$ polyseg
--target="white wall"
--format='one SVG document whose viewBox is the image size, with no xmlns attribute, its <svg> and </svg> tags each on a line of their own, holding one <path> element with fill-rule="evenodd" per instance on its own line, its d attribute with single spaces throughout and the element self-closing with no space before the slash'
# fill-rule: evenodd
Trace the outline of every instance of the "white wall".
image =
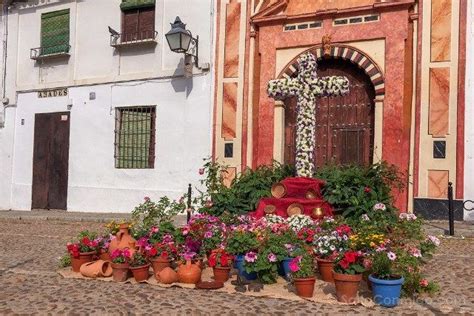
<svg viewBox="0 0 474 316">
<path fill-rule="evenodd" d="M 466 108 L 465 117 L 465 135 L 466 141 L 465 146 L 464 187 L 465 200 L 469 200 L 474 201 L 474 1 L 468 1 L 467 24 L 467 41 L 466 54 L 466 100 L 465 104 Z M 465 211 L 464 220 L 474 220 L 474 211 Z"/>
<path fill-rule="evenodd" d="M 212 0 L 156 0 L 156 15 L 157 45 L 151 48 L 139 47 L 134 49 L 116 50 L 109 45 L 108 25 L 120 32 L 121 15 L 120 0 L 48 0 L 38 5 L 31 1 L 26 4 L 18 4 L 10 13 L 8 92 L 16 108 L 7 109 L 7 123 L 4 129 L 0 129 L 0 209 L 31 210 L 34 119 L 36 113 L 65 111 L 72 100 L 69 164 L 68 211 L 105 211 L 128 212 L 146 196 L 157 199 L 164 194 L 174 198 L 186 192 L 188 183 L 197 184 L 203 157 L 211 155 L 212 101 L 212 73 L 195 69 L 193 79 L 183 79 L 182 56 L 169 51 L 164 35 L 178 14 L 194 34 L 200 36 L 199 55 L 201 63 L 211 62 L 212 58 Z M 115 169 L 114 164 L 114 150 L 115 106 L 156 105 L 156 157 L 154 169 Z M 70 8 L 70 33 L 71 55 L 69 59 L 39 62 L 30 59 L 30 48 L 39 47 L 41 13 L 65 9 Z M 38 99 L 37 90 L 55 87 L 69 87 L 69 97 L 46 98 Z M 89 92 L 96 92 L 96 100 L 89 100 Z"/>
</svg>

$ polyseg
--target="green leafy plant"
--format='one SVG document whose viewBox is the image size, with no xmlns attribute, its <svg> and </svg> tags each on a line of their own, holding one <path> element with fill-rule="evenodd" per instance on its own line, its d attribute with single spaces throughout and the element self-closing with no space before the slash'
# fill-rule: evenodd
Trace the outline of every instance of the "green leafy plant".
<svg viewBox="0 0 474 316">
<path fill-rule="evenodd" d="M 294 169 L 289 166 L 275 163 L 269 166 L 260 166 L 254 170 L 248 169 L 237 175 L 228 188 L 225 183 L 225 176 L 228 171 L 226 166 L 218 164 L 209 159 L 206 159 L 202 172 L 205 176 L 201 183 L 206 189 L 206 191 L 201 191 L 199 197 L 194 200 L 194 203 L 198 205 L 199 212 L 218 216 L 226 212 L 230 214 L 243 214 L 254 210 L 261 198 L 271 196 L 270 191 L 272 184 L 294 174 Z"/>
<path fill-rule="evenodd" d="M 229 234 L 227 240 L 227 244 L 226 249 L 230 254 L 237 255 L 242 255 L 252 250 L 256 250 L 259 246 L 259 243 L 255 232 L 236 230 Z"/>
<path fill-rule="evenodd" d="M 257 253 L 251 252 L 247 253 L 244 258 L 244 267 L 247 273 L 251 273 L 255 272 L 262 283 L 266 284 L 270 284 L 275 283 L 278 275 L 278 268 L 279 264 L 277 256 L 273 251 L 272 247 L 262 247 Z"/>
<path fill-rule="evenodd" d="M 61 268 L 63 268 L 71 266 L 71 256 L 68 252 L 61 257 L 59 259 L 58 266 Z"/>
<path fill-rule="evenodd" d="M 313 257 L 307 252 L 301 249 L 296 253 L 296 257 L 289 263 L 289 267 L 291 272 L 292 279 L 298 279 L 309 278 L 314 276 L 314 266 Z"/>
<path fill-rule="evenodd" d="M 158 225 L 162 222 L 168 222 L 172 221 L 173 217 L 186 209 L 186 204 L 184 203 L 184 199 L 177 201 L 173 201 L 166 196 L 160 198 L 158 202 L 154 202 L 148 197 L 144 197 L 144 202 L 137 206 L 132 212 L 132 219 L 136 224 L 134 227 L 134 238 L 147 233 L 151 227 Z"/>
<path fill-rule="evenodd" d="M 130 266 L 133 267 L 138 267 L 146 265 L 148 262 L 146 256 L 140 252 L 138 252 L 138 251 L 134 253 L 130 260 Z"/>
<path fill-rule="evenodd" d="M 359 220 L 361 216 L 371 210 L 376 203 L 384 203 L 388 208 L 392 208 L 392 189 L 402 189 L 403 185 L 400 173 L 395 166 L 382 162 L 370 166 L 348 165 L 344 166 L 328 165 L 317 170 L 315 176 L 326 181 L 326 184 L 323 189 L 323 195 L 326 200 L 335 207 L 337 211 L 341 212 L 344 217 L 353 218 Z"/>
</svg>

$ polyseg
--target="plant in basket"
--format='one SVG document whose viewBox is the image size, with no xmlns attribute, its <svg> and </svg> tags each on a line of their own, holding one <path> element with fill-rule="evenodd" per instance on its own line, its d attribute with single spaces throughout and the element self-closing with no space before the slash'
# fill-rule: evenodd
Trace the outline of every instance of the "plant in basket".
<svg viewBox="0 0 474 316">
<path fill-rule="evenodd" d="M 111 264 L 113 271 L 113 280 L 117 282 L 123 282 L 128 279 L 129 269 L 129 263 L 131 258 L 131 254 L 129 249 L 115 249 L 111 254 L 112 264 Z"/>
<path fill-rule="evenodd" d="M 132 256 L 130 260 L 130 270 L 131 270 L 136 281 L 139 282 L 147 280 L 149 276 L 149 269 L 150 265 L 146 257 L 142 252 L 136 251 Z"/>
<path fill-rule="evenodd" d="M 249 279 L 246 275 L 243 276 L 250 280 L 255 278 L 255 274 L 261 282 L 266 284 L 270 284 L 275 283 L 278 275 L 278 271 L 279 265 L 278 257 L 274 251 L 275 251 L 276 246 L 272 245 L 268 243 L 261 247 L 258 252 L 251 251 L 247 253 L 244 257 L 244 268 L 247 275 L 251 275 Z"/>
<path fill-rule="evenodd" d="M 98 248 L 98 242 L 94 239 L 98 236 L 94 233 L 85 230 L 78 233 L 78 241 L 72 242 L 67 243 L 67 250 L 71 257 L 71 263 L 73 272 L 79 272 L 82 264 L 87 263 L 93 261 L 94 254 L 96 255 Z"/>
<path fill-rule="evenodd" d="M 348 250 L 339 254 L 334 263 L 334 267 L 333 276 L 336 289 L 336 294 L 338 301 L 346 303 L 352 303 L 355 301 L 358 291 L 360 282 L 362 279 L 362 274 L 365 270 L 363 263 L 364 257 L 360 251 Z"/>
<path fill-rule="evenodd" d="M 297 294 L 302 297 L 312 297 L 314 291 L 315 279 L 313 259 L 312 255 L 306 251 L 301 249 L 296 252 L 296 257 L 292 259 L 289 265 L 290 270 L 293 283 L 296 289 Z"/>
<path fill-rule="evenodd" d="M 216 249 L 212 251 L 208 261 L 209 266 L 213 268 L 214 277 L 215 281 L 220 282 L 225 282 L 229 279 L 229 275 L 233 261 L 233 256 L 228 253 L 223 249 Z"/>
</svg>

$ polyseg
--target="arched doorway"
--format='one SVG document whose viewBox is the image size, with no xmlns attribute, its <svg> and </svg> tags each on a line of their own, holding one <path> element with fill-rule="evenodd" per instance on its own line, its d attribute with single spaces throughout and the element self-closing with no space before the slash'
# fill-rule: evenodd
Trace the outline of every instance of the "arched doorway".
<svg viewBox="0 0 474 316">
<path fill-rule="evenodd" d="M 330 163 L 343 164 L 371 164 L 373 159 L 374 143 L 375 89 L 370 77 L 360 68 L 348 60 L 337 58 L 328 58 L 318 60 L 318 76 L 346 76 L 350 82 L 350 92 L 347 96 L 335 97 L 322 97 L 317 99 L 316 124 L 317 128 L 316 133 L 315 163 L 317 167 Z M 285 102 L 285 150 L 284 157 L 285 163 L 294 164 L 295 156 L 295 143 L 296 101 L 293 97 Z"/>
</svg>

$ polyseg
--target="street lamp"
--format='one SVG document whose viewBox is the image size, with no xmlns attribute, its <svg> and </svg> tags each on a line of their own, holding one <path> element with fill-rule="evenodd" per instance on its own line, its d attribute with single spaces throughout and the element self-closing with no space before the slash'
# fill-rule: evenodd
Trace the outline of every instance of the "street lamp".
<svg viewBox="0 0 474 316">
<path fill-rule="evenodd" d="M 170 50 L 176 53 L 184 53 L 186 57 L 189 56 L 193 56 L 195 60 L 196 67 L 199 67 L 198 62 L 198 49 L 199 35 L 195 38 L 192 37 L 192 33 L 188 30 L 186 30 L 186 24 L 184 24 L 178 16 L 172 24 L 171 22 L 171 30 L 165 34 Z M 195 50 L 195 54 L 189 53 L 190 44 L 193 43 Z"/>
</svg>

